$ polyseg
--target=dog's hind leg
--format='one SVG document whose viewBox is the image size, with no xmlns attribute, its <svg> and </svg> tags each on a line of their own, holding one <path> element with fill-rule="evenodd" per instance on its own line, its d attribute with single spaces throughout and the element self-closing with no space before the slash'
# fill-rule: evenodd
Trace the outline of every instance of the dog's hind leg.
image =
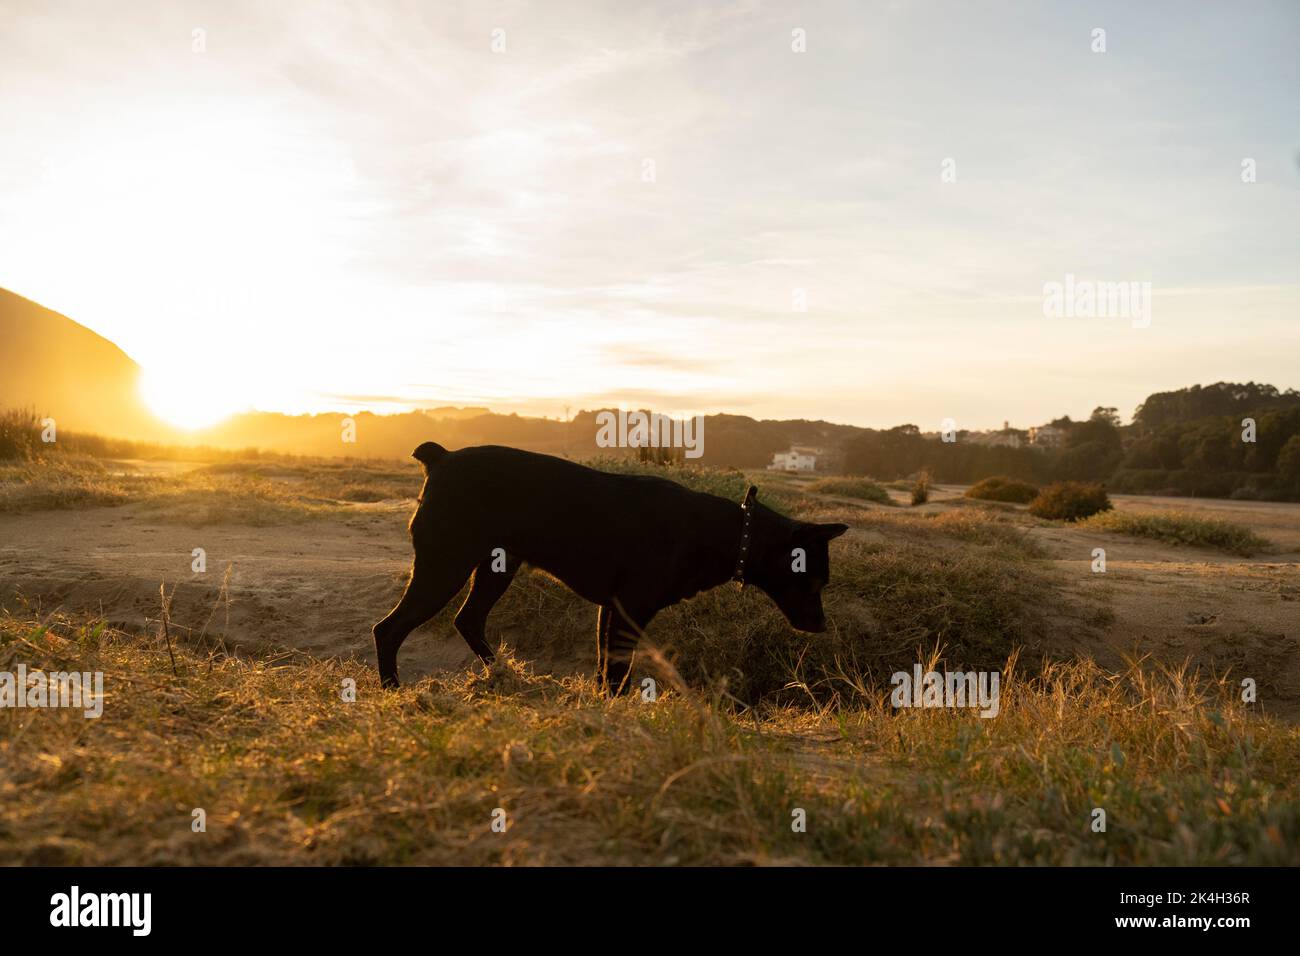
<svg viewBox="0 0 1300 956">
<path fill-rule="evenodd" d="M 485 628 L 487 617 L 498 600 L 504 595 L 522 562 L 508 554 L 504 558 L 488 558 L 479 563 L 474 572 L 470 591 L 455 618 L 455 627 L 473 651 L 485 665 L 491 664 L 495 656 L 486 641 Z"/>
<path fill-rule="evenodd" d="M 612 605 L 602 605 L 598 619 L 598 657 L 597 680 L 601 690 L 611 696 L 616 696 L 628 690 L 628 680 L 639 638 L 656 612 L 644 613 L 624 607 L 617 601 Z"/>
<path fill-rule="evenodd" d="M 613 607 L 606 605 L 601 605 L 598 610 L 597 623 L 597 659 L 596 676 L 598 687 L 601 693 L 605 693 L 607 686 L 608 648 L 608 636 L 614 613 Z"/>
<path fill-rule="evenodd" d="M 443 553 L 430 561 L 417 558 L 404 594 L 395 608 L 373 628 L 381 684 L 386 687 L 398 687 L 397 655 L 401 645 L 412 630 L 428 621 L 452 599 L 465 583 L 473 567 L 473 560 L 461 560 L 455 556 Z"/>
</svg>

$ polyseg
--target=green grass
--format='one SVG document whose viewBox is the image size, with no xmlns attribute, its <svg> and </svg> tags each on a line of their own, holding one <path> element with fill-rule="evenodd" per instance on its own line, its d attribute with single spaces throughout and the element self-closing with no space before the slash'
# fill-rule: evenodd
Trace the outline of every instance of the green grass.
<svg viewBox="0 0 1300 956">
<path fill-rule="evenodd" d="M 895 504 L 885 487 L 876 482 L 863 478 L 837 477 L 827 477 L 811 483 L 804 490 L 810 493 L 833 495 L 854 498 L 891 506 Z"/>
<path fill-rule="evenodd" d="M 159 639 L 76 621 L 35 621 L 0 616 L 0 660 L 51 669 L 103 671 L 108 698 L 99 721 L 57 709 L 0 709 L 0 837 L 10 862 L 33 864 L 844 864 L 1300 864 L 1300 731 L 1253 713 L 1233 696 L 1233 684 L 1136 665 L 1112 675 L 1086 661 L 1053 666 L 1031 679 L 1004 662 L 1000 716 L 984 720 L 967 711 L 890 710 L 882 694 L 852 707 L 736 709 L 721 693 L 689 690 L 664 661 L 654 664 L 662 691 L 657 700 L 599 698 L 590 679 L 542 676 L 507 658 L 489 675 L 462 673 L 383 693 L 368 665 L 293 656 L 236 658 L 180 646 L 173 660 Z M 1107 812 L 1107 832 L 1094 834 L 1089 825 L 1098 806 Z M 792 811 L 806 812 L 807 833 L 792 831 Z M 206 813 L 206 833 L 190 829 L 196 807 Z M 505 811 L 505 833 L 490 828 L 496 809 Z M 355 681 L 356 701 L 343 700 L 348 681 Z"/>
<path fill-rule="evenodd" d="M 1212 549 L 1246 557 L 1269 550 L 1272 546 L 1269 541 L 1241 525 L 1217 519 L 1200 517 L 1184 512 L 1130 512 L 1108 511 L 1082 521 L 1083 527 L 1142 537 L 1170 543 Z"/>
</svg>

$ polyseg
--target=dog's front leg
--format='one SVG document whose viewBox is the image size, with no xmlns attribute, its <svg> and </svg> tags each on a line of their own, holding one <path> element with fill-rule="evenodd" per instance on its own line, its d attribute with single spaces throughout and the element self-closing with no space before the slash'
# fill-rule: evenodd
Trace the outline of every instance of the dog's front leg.
<svg viewBox="0 0 1300 956">
<path fill-rule="evenodd" d="M 413 629 L 425 623 L 441 610 L 463 586 L 473 567 L 474 562 L 440 556 L 437 560 L 426 563 L 417 558 L 403 596 L 391 613 L 372 628 L 374 638 L 381 685 L 385 687 L 398 687 L 397 654 L 402 644 Z"/>
<path fill-rule="evenodd" d="M 612 606 L 606 605 L 601 607 L 598 622 L 598 661 L 597 680 L 601 691 L 610 696 L 617 696 L 627 692 L 629 685 L 629 677 L 639 637 L 653 616 L 653 612 L 643 614 L 628 610 L 616 600 Z"/>
</svg>

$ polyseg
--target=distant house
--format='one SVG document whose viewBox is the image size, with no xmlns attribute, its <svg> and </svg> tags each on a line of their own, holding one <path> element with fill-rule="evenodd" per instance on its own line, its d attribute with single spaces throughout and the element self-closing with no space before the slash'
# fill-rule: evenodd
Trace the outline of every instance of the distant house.
<svg viewBox="0 0 1300 956">
<path fill-rule="evenodd" d="M 1059 448 L 1063 443 L 1065 435 L 1064 429 L 1051 425 L 1042 425 L 1044 426 L 1031 427 L 1028 432 L 1030 446 L 1044 449 L 1051 448 Z"/>
<path fill-rule="evenodd" d="M 1003 447 L 1018 448 L 1023 446 L 1028 440 L 1027 433 L 1023 430 L 1010 428 L 1009 422 L 1005 422 L 1002 429 L 968 434 L 967 440 L 971 443 L 991 447 Z"/>
<path fill-rule="evenodd" d="M 815 470 L 817 458 L 821 453 L 821 449 L 802 446 L 793 446 L 786 452 L 774 453 L 772 463 L 767 466 L 767 470 L 799 472 L 811 472 Z"/>
</svg>

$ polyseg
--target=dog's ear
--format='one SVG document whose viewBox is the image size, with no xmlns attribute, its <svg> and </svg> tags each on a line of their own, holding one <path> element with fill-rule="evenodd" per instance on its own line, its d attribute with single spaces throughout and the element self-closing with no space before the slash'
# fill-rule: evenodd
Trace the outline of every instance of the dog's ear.
<svg viewBox="0 0 1300 956">
<path fill-rule="evenodd" d="M 427 471 L 429 467 L 448 453 L 445 448 L 434 442 L 429 441 L 423 443 L 412 452 L 412 457 L 421 462 Z"/>
<path fill-rule="evenodd" d="M 844 534 L 849 528 L 848 524 L 838 523 L 821 523 L 814 526 L 816 535 L 824 540 L 829 541 Z"/>
<path fill-rule="evenodd" d="M 758 491 L 757 486 L 753 485 L 750 485 L 743 500 L 742 507 L 747 508 L 755 503 Z"/>
</svg>

